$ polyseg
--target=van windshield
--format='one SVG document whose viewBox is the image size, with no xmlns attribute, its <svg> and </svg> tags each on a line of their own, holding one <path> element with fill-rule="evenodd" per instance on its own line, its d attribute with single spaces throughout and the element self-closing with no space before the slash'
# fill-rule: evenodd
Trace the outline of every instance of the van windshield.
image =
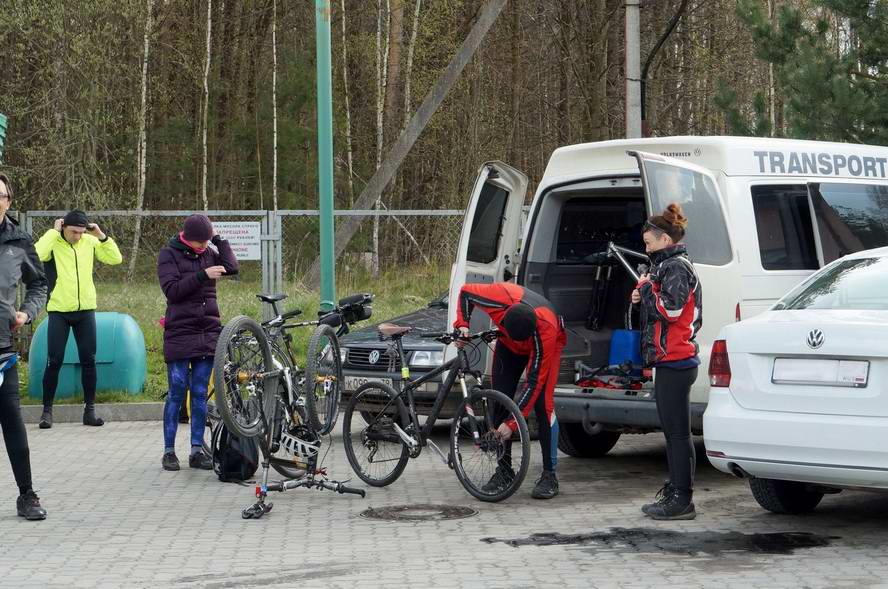
<svg viewBox="0 0 888 589">
<path fill-rule="evenodd" d="M 798 310 L 805 309 L 840 310 L 888 310 L 888 258 L 871 258 L 858 259 L 841 261 L 818 274 L 796 293 L 793 293 L 774 309 Z"/>
</svg>

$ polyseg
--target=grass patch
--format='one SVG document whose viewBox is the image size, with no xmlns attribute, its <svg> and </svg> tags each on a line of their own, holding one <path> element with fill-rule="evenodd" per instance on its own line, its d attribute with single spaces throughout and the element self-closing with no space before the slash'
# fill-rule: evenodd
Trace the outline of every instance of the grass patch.
<svg viewBox="0 0 888 589">
<path fill-rule="evenodd" d="M 135 396 L 120 392 L 99 393 L 97 401 L 102 403 L 159 401 L 167 389 L 166 366 L 162 354 L 163 332 L 158 322 L 165 312 L 166 302 L 158 284 L 152 277 L 130 283 L 97 281 L 99 311 L 115 311 L 132 315 L 143 331 L 147 352 L 147 380 L 142 394 Z M 447 290 L 449 281 L 449 268 L 433 267 L 390 268 L 375 279 L 365 271 L 352 271 L 339 276 L 337 282 L 337 296 L 341 298 L 350 294 L 366 292 L 374 295 L 373 316 L 367 324 L 383 321 L 422 307 L 439 294 Z M 242 314 L 261 320 L 262 304 L 255 296 L 261 289 L 261 282 L 227 280 L 220 280 L 217 291 L 223 324 L 233 317 Z M 305 319 L 316 317 L 320 299 L 317 291 L 308 290 L 296 284 L 288 283 L 284 291 L 290 297 L 279 304 L 279 310 L 302 309 Z M 312 330 L 293 330 L 297 360 L 304 352 Z M 36 404 L 42 401 L 27 396 L 27 364 L 22 362 L 19 372 L 22 379 L 23 404 Z M 81 398 L 57 399 L 57 403 L 83 403 Z"/>
</svg>

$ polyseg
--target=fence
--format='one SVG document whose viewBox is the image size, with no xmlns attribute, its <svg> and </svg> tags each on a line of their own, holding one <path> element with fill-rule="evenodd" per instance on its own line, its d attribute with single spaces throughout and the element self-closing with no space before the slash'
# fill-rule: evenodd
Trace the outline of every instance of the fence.
<svg viewBox="0 0 888 589">
<path fill-rule="evenodd" d="M 261 280 L 264 292 L 279 292 L 286 282 L 300 282 L 318 254 L 319 216 L 316 210 L 214 210 L 205 212 L 214 222 L 233 221 L 259 222 L 260 234 L 260 259 L 241 261 L 241 277 L 246 280 Z M 450 266 L 455 255 L 463 220 L 463 210 L 387 210 L 379 212 L 378 252 L 380 268 L 397 267 L 418 263 Z M 116 267 L 97 265 L 96 272 L 103 279 L 124 280 L 128 267 L 133 266 L 135 281 L 154 281 L 156 274 L 156 257 L 161 248 L 180 231 L 184 219 L 194 211 L 163 210 L 159 211 L 99 210 L 88 212 L 89 218 L 115 239 L 124 255 L 124 265 Z M 347 270 L 369 266 L 372 260 L 374 211 L 339 210 L 334 213 L 337 225 L 349 216 L 367 215 L 366 219 L 337 263 L 339 268 Z M 53 225 L 54 220 L 64 216 L 65 211 L 24 211 L 19 213 L 23 228 L 37 238 Z M 141 221 L 140 241 L 135 256 L 133 239 L 139 217 Z"/>
</svg>

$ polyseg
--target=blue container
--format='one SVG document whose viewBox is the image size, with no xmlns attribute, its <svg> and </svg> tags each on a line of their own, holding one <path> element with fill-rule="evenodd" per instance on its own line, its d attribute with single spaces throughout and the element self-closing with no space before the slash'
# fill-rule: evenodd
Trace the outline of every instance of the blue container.
<svg viewBox="0 0 888 589">
<path fill-rule="evenodd" d="M 614 331 L 611 341 L 609 357 L 609 366 L 621 365 L 629 361 L 635 369 L 641 369 L 643 364 L 641 354 L 641 332 L 636 330 L 631 330 L 619 329 Z"/>
<path fill-rule="evenodd" d="M 147 370 L 147 356 L 143 334 L 137 322 L 129 315 L 113 312 L 96 312 L 97 349 L 96 353 L 97 391 L 113 391 L 125 392 L 135 395 L 143 391 Z M 42 381 L 47 361 L 47 331 L 48 323 L 46 319 L 37 326 L 31 342 L 29 360 L 29 395 L 34 398 L 42 398 Z M 82 372 L 73 332 L 69 331 L 63 364 L 59 376 L 56 398 L 72 397 L 82 393 Z"/>
</svg>

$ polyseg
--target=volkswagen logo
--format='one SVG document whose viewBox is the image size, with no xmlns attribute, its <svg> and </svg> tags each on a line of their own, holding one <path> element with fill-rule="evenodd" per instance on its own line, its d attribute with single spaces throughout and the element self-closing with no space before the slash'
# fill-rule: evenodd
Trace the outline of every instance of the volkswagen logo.
<svg viewBox="0 0 888 589">
<path fill-rule="evenodd" d="M 380 353 L 378 350 L 374 350 L 370 352 L 368 359 L 369 363 L 376 365 L 380 358 Z"/>
<path fill-rule="evenodd" d="M 822 331 L 818 329 L 813 329 L 808 335 L 806 341 L 807 345 L 812 349 L 818 349 L 822 347 L 825 342 L 824 335 Z"/>
</svg>

